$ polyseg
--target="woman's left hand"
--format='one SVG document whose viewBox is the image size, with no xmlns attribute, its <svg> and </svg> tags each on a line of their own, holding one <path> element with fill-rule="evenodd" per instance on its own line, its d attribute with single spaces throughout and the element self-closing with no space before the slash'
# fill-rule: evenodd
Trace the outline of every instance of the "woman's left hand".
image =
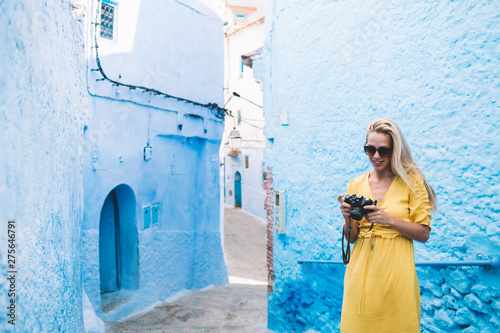
<svg viewBox="0 0 500 333">
<path fill-rule="evenodd" d="M 374 223 L 382 225 L 390 225 L 394 229 L 399 232 L 403 235 L 410 239 L 413 239 L 424 243 L 428 240 L 430 232 L 429 226 L 418 223 L 409 222 L 398 218 L 398 217 L 391 215 L 378 206 L 371 205 L 363 207 L 374 211 L 369 213 L 366 216 L 366 220 L 370 223 Z"/>
<path fill-rule="evenodd" d="M 381 208 L 378 206 L 370 205 L 363 208 L 371 210 L 374 210 L 366 215 L 366 220 L 370 223 L 374 223 L 382 225 L 391 225 L 392 221 L 392 215 L 391 215 L 387 213 Z"/>
</svg>

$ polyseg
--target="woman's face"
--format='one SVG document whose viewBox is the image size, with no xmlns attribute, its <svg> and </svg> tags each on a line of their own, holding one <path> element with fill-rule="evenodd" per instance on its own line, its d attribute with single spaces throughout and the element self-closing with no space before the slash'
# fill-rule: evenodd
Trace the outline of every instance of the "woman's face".
<svg viewBox="0 0 500 333">
<path fill-rule="evenodd" d="M 366 145 L 372 146 L 378 149 L 382 147 L 390 148 L 392 149 L 391 141 L 389 136 L 383 133 L 371 132 L 368 136 Z M 391 160 L 392 150 L 389 155 L 385 157 L 381 157 L 377 150 L 372 156 L 368 156 L 371 163 L 374 169 L 375 170 L 380 171 L 391 170 Z"/>
</svg>

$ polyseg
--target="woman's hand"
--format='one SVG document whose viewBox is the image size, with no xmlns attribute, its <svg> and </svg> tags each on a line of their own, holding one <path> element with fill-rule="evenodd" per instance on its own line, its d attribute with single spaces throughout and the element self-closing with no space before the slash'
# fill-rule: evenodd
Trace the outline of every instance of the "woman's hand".
<svg viewBox="0 0 500 333">
<path fill-rule="evenodd" d="M 340 194 L 338 197 L 338 201 L 341 203 L 340 208 L 342 214 L 346 219 L 350 218 L 350 215 L 352 210 L 352 206 L 344 202 L 343 198 L 344 196 L 344 194 Z"/>
<path fill-rule="evenodd" d="M 340 194 L 338 197 L 338 201 L 341 203 L 340 208 L 341 212 L 344 217 L 344 221 L 345 221 L 343 229 L 344 229 L 344 233 L 345 237 L 350 243 L 354 243 L 356 240 L 359 232 L 359 228 L 353 227 L 354 222 L 353 224 L 351 217 L 350 219 L 351 210 L 352 212 L 352 206 L 344 202 L 343 198 L 344 194 Z"/>
<path fill-rule="evenodd" d="M 417 223 L 408 222 L 387 213 L 381 208 L 377 206 L 370 205 L 363 208 L 373 210 L 373 212 L 368 213 L 366 216 L 367 221 L 370 223 L 374 223 L 382 225 L 389 225 L 403 235 L 410 239 L 416 240 L 424 243 L 428 240 L 430 233 L 430 229 L 428 226 Z"/>
<path fill-rule="evenodd" d="M 366 220 L 370 223 L 375 223 L 381 225 L 390 225 L 392 224 L 393 216 L 387 213 L 381 208 L 379 206 L 369 205 L 364 207 L 364 209 L 374 210 L 366 215 Z"/>
</svg>

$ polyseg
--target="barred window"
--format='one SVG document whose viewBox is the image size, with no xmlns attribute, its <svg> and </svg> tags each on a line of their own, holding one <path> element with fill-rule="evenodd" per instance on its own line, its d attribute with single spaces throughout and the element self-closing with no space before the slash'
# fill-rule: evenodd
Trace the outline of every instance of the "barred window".
<svg viewBox="0 0 500 333">
<path fill-rule="evenodd" d="M 114 24 L 115 10 L 115 6 L 112 5 L 108 3 L 103 2 L 101 6 L 101 13 L 100 32 L 100 36 L 103 38 L 110 39 L 108 40 L 113 40 Z"/>
</svg>

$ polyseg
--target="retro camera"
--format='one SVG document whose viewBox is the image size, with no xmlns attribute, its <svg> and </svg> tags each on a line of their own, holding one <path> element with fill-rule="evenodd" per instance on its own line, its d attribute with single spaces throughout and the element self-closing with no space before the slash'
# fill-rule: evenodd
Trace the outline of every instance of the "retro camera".
<svg viewBox="0 0 500 333">
<path fill-rule="evenodd" d="M 363 208 L 366 206 L 373 205 L 377 205 L 377 200 L 374 201 L 369 198 L 366 198 L 361 195 L 352 194 L 354 195 L 347 195 L 344 197 L 344 201 L 352 206 L 351 216 L 354 220 L 359 221 L 363 219 L 367 214 L 373 211 L 373 210 Z"/>
</svg>

